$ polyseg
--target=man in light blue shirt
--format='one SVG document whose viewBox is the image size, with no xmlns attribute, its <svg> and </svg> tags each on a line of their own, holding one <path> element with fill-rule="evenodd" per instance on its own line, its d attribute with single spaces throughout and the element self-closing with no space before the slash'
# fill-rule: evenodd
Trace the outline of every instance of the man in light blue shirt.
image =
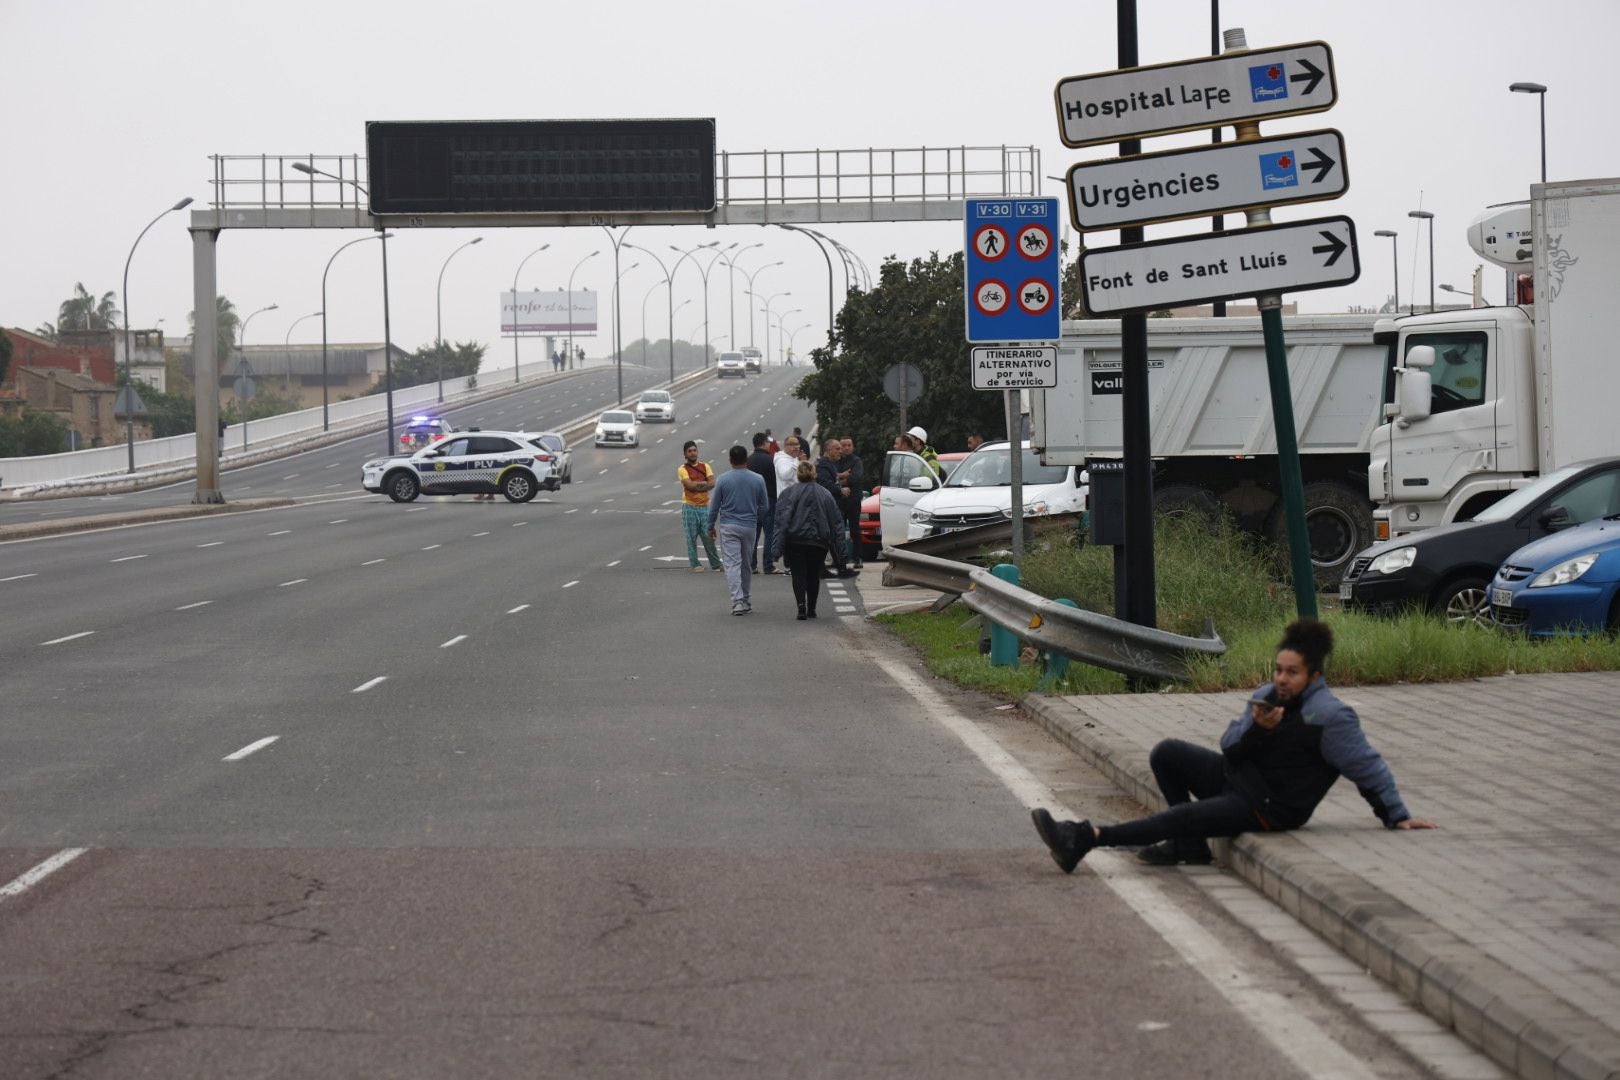
<svg viewBox="0 0 1620 1080">
<path fill-rule="evenodd" d="M 748 468 L 748 449 L 735 444 L 729 451 L 730 470 L 717 479 L 709 501 L 708 523 L 710 536 L 717 539 L 732 601 L 732 615 L 745 615 L 751 612 L 751 572 L 749 566 L 758 528 L 769 512 L 768 494 L 763 478 Z"/>
</svg>

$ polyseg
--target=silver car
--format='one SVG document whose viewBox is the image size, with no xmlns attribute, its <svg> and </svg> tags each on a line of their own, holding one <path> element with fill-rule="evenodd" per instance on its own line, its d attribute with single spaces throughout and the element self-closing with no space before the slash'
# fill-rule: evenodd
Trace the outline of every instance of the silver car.
<svg viewBox="0 0 1620 1080">
<path fill-rule="evenodd" d="M 671 393 L 663 390 L 648 390 L 641 393 L 635 408 L 636 419 L 641 422 L 652 421 L 673 422 L 675 418 L 675 407 Z"/>
</svg>

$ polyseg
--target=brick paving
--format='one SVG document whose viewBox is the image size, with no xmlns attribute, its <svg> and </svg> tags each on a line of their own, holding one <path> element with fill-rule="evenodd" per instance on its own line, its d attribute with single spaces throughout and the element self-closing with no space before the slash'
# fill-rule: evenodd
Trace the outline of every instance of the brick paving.
<svg viewBox="0 0 1620 1080">
<path fill-rule="evenodd" d="M 1357 710 L 1370 741 L 1387 757 L 1410 812 L 1438 822 L 1438 831 L 1385 831 L 1349 781 L 1337 784 L 1306 828 L 1292 834 L 1244 837 L 1220 850 L 1223 862 L 1355 960 L 1507 1068 L 1527 1077 L 1620 1078 L 1620 837 L 1610 823 L 1620 797 L 1620 672 L 1495 677 L 1457 683 L 1346 688 L 1334 691 Z M 1092 696 L 1026 699 L 1026 710 L 1145 805 L 1161 805 L 1146 764 L 1148 749 L 1161 738 L 1176 737 L 1212 747 L 1245 704 L 1246 694 Z"/>
</svg>

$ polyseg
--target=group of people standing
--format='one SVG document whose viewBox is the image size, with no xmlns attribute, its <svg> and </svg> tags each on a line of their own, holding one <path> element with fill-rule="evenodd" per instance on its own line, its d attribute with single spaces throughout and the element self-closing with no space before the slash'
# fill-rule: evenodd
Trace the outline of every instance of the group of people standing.
<svg viewBox="0 0 1620 1080">
<path fill-rule="evenodd" d="M 769 430 L 754 434 L 752 451 L 738 444 L 728 450 L 728 471 L 717 476 L 713 467 L 699 459 L 698 444 L 689 440 L 683 446 L 684 460 L 677 473 L 682 489 L 682 516 L 689 563 L 694 572 L 704 572 L 698 549 L 701 543 L 711 570 L 725 569 L 733 616 L 750 614 L 752 575 L 759 570 L 758 550 L 763 547 L 764 574 L 774 575 L 785 570 L 791 581 L 800 620 L 816 618 L 821 577 L 853 577 L 861 567 L 859 541 L 860 502 L 863 496 L 864 468 L 849 437 L 823 439 L 821 459 L 811 462 L 807 438 L 798 428 L 778 445 Z"/>
</svg>

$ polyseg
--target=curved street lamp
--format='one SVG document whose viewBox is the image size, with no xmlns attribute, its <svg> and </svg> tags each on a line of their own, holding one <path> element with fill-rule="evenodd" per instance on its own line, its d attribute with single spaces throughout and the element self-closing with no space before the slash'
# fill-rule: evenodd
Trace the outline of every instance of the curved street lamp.
<svg viewBox="0 0 1620 1080">
<path fill-rule="evenodd" d="M 1546 152 L 1545 99 L 1548 88 L 1545 85 L 1533 82 L 1513 82 L 1509 88 L 1511 92 L 1522 93 L 1529 93 L 1537 95 L 1540 105 L 1540 144 L 1541 180 L 1543 184 L 1547 182 Z"/>
<path fill-rule="evenodd" d="M 290 390 L 291 361 L 290 346 L 290 338 L 293 331 L 301 322 L 324 315 L 324 311 L 317 311 L 297 318 L 291 323 L 284 338 L 284 353 L 287 365 L 284 382 L 284 391 Z"/>
<path fill-rule="evenodd" d="M 1394 288 L 1394 314 L 1398 317 L 1400 313 L 1398 278 L 1398 259 L 1397 242 L 1398 232 L 1391 230 L 1376 230 L 1374 235 L 1378 237 L 1387 237 L 1391 239 L 1392 245 L 1392 261 Z"/>
<path fill-rule="evenodd" d="M 273 303 L 250 314 L 240 324 L 238 341 L 239 359 L 238 372 L 239 376 L 251 377 L 253 372 L 245 357 L 245 339 L 247 326 L 256 315 L 278 309 L 280 305 Z M 247 450 L 248 430 L 247 402 L 242 400 L 243 450 Z"/>
<path fill-rule="evenodd" d="M 707 266 L 700 268 L 703 283 L 704 303 L 704 320 L 705 348 L 702 367 L 707 368 L 712 350 L 709 334 L 709 317 L 708 282 L 710 273 L 715 265 L 725 257 L 725 253 L 738 247 L 736 242 L 716 251 Z M 707 247 L 715 247 L 718 242 L 713 245 L 703 245 Z M 672 250 L 682 250 L 671 245 Z M 698 265 L 695 257 L 693 265 Z M 692 249 L 694 253 L 698 249 Z"/>
<path fill-rule="evenodd" d="M 572 298 L 572 288 L 574 276 L 583 264 L 600 253 L 600 248 L 581 258 L 570 273 L 568 280 L 567 292 L 568 322 L 568 355 L 566 359 L 566 368 L 572 371 L 575 365 L 574 348 Z"/>
<path fill-rule="evenodd" d="M 136 249 L 148 231 L 160 220 L 169 213 L 181 210 L 192 203 L 192 197 L 185 197 L 152 219 L 137 237 L 129 252 L 124 270 L 122 298 L 125 346 L 125 384 L 133 392 L 131 328 L 127 298 L 127 286 L 130 266 Z M 135 469 L 134 460 L 134 436 L 133 432 L 134 414 L 126 412 L 126 439 L 128 454 L 127 472 L 133 473 Z"/>
<path fill-rule="evenodd" d="M 791 291 L 780 291 L 762 299 L 750 289 L 748 295 L 756 299 L 760 299 L 764 307 L 766 318 L 766 353 L 768 358 L 769 346 L 769 335 L 770 305 L 779 297 L 792 295 Z M 750 322 L 752 327 L 752 304 L 750 310 Z M 752 337 L 750 343 L 752 346 Z"/>
<path fill-rule="evenodd" d="M 735 321 L 735 269 L 734 260 L 749 250 L 763 246 L 763 241 L 739 248 L 733 256 L 725 257 L 728 267 L 728 293 L 730 308 L 730 316 L 729 335 L 734 345 L 736 336 Z"/>
<path fill-rule="evenodd" d="M 613 335 L 617 388 L 617 401 L 621 406 L 624 400 L 622 372 L 622 357 L 620 293 L 620 279 L 623 272 L 620 268 L 621 249 L 632 226 L 624 226 L 622 232 L 616 235 L 609 226 L 601 226 L 608 235 L 614 249 L 614 286 L 613 293 L 614 315 Z"/>
<path fill-rule="evenodd" d="M 1434 254 L 1433 213 L 1422 210 L 1409 211 L 1408 217 L 1428 222 L 1429 240 L 1429 295 L 1430 299 L 1429 310 L 1431 314 L 1435 309 Z"/>
<path fill-rule="evenodd" d="M 550 245 L 547 243 L 531 252 L 520 261 L 514 273 L 512 288 L 513 302 L 514 373 L 514 382 L 520 381 L 519 372 L 520 365 L 518 316 L 517 307 L 517 291 L 519 275 L 523 267 L 530 258 L 548 249 Z"/>
<path fill-rule="evenodd" d="M 647 303 L 655 292 L 659 283 L 655 282 L 648 290 L 644 297 L 641 313 L 642 366 L 647 367 L 647 348 L 648 342 L 646 328 L 646 313 Z M 661 284 L 669 285 L 667 280 Z"/>
<path fill-rule="evenodd" d="M 455 255 L 466 248 L 481 242 L 482 237 L 475 237 L 452 251 L 441 266 L 436 292 L 436 329 L 435 348 L 438 386 L 437 401 L 442 404 L 444 400 L 442 365 L 444 346 L 442 334 L 442 283 L 445 270 Z"/>
<path fill-rule="evenodd" d="M 329 259 L 323 272 L 322 283 L 322 390 L 323 431 L 329 430 L 329 392 L 327 320 L 326 311 L 328 307 L 327 294 L 327 280 L 330 269 L 338 254 L 356 244 L 372 240 L 384 240 L 394 234 L 380 233 L 359 238 L 348 242 L 340 246 Z"/>
<path fill-rule="evenodd" d="M 775 316 L 777 328 L 777 355 L 780 362 L 783 358 L 784 343 L 783 339 L 785 331 L 783 326 L 788 315 L 803 313 L 803 308 L 794 308 Z"/>
<path fill-rule="evenodd" d="M 751 295 L 755 292 L 754 287 L 754 281 L 757 275 L 769 269 L 785 265 L 784 260 L 778 260 L 777 262 L 766 264 L 758 268 L 751 273 L 744 271 L 748 282 L 745 292 Z M 750 304 L 749 313 L 749 348 L 755 347 L 753 328 L 754 323 L 752 306 Z"/>
</svg>

